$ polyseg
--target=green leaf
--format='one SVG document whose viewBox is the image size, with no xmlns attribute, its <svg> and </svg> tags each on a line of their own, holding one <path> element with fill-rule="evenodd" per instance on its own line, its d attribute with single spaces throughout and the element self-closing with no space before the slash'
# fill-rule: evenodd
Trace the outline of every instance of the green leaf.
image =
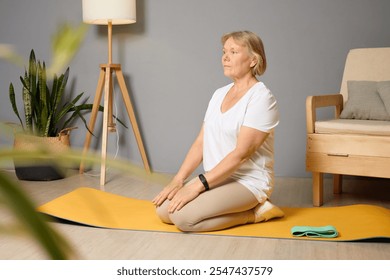
<svg viewBox="0 0 390 280">
<path fill-rule="evenodd" d="M 66 103 L 64 106 L 57 115 L 56 117 L 56 121 L 54 122 L 58 123 L 72 108 L 74 111 L 75 104 L 77 103 L 84 93 L 81 93 L 73 99 L 70 103 Z"/>
<path fill-rule="evenodd" d="M 14 113 L 16 114 L 20 122 L 22 127 L 23 127 L 23 123 L 19 114 L 18 109 L 16 103 L 14 88 L 12 83 L 10 83 L 9 90 L 9 94 L 10 102 L 11 102 Z"/>
<path fill-rule="evenodd" d="M 62 129 L 69 127 L 73 120 L 74 121 L 77 117 L 78 119 L 78 117 L 82 119 L 82 120 L 86 125 L 86 121 L 85 119 L 82 115 L 81 113 L 80 115 L 80 111 L 81 110 L 77 109 L 71 114 L 71 116 L 67 118 L 64 122 L 63 127 L 62 125 Z"/>
<path fill-rule="evenodd" d="M 4 44 L 0 44 L 0 59 L 4 59 L 22 68 L 25 64 L 23 57 L 22 57 L 15 51 L 13 46 L 11 45 Z"/>
<path fill-rule="evenodd" d="M 4 173 L 0 173 L 0 195 L 2 199 L 12 211 L 17 218 L 22 224 L 35 238 L 49 254 L 50 258 L 60 260 L 68 259 L 69 252 L 71 251 L 69 244 L 43 220 L 43 216 L 36 212 L 35 207 L 31 201 L 27 197 L 19 188 L 19 186 L 13 181 L 8 178 Z"/>
<path fill-rule="evenodd" d="M 58 84 L 58 79 L 57 75 L 54 75 L 52 84 L 52 88 L 50 96 L 50 102 L 51 110 L 55 110 L 56 106 L 55 105 L 57 101 L 56 100 L 56 94 L 53 93 L 57 92 Z"/>
<path fill-rule="evenodd" d="M 50 114 L 47 119 L 46 126 L 47 127 L 43 127 L 43 135 L 44 137 L 48 137 L 55 136 L 56 134 L 56 128 L 51 125 L 52 124 L 51 119 L 52 121 L 52 114 Z"/>
<path fill-rule="evenodd" d="M 50 124 L 48 116 L 49 116 L 49 109 L 48 98 L 47 96 L 48 92 L 46 82 L 46 69 L 44 61 L 42 64 L 38 63 L 38 74 L 39 96 L 39 105 L 40 111 L 38 116 L 38 120 L 39 126 L 41 130 L 39 131 L 39 135 L 47 137 L 48 127 L 50 127 Z"/>
<path fill-rule="evenodd" d="M 30 53 L 29 66 L 28 76 L 29 78 L 29 90 L 32 96 L 34 96 L 36 92 L 36 88 L 37 86 L 36 81 L 37 65 L 34 50 L 32 49 Z"/>
<path fill-rule="evenodd" d="M 24 78 L 20 77 L 21 80 L 23 85 L 22 94 L 23 103 L 24 107 L 25 119 L 25 128 L 28 133 L 32 133 L 33 131 L 32 121 L 33 115 L 32 108 L 32 99 L 29 86 L 29 78 L 27 74 L 27 72 L 25 72 L 25 74 Z"/>
<path fill-rule="evenodd" d="M 64 95 L 65 90 L 67 83 L 70 71 L 70 68 L 68 67 L 65 72 L 66 73 L 62 74 L 58 80 L 57 89 L 55 93 L 52 94 L 55 94 L 55 101 L 54 105 L 53 110 L 55 113 L 57 111 L 58 107 L 61 102 Z"/>
<path fill-rule="evenodd" d="M 62 70 L 64 66 L 68 65 L 75 55 L 80 47 L 84 39 L 86 33 L 88 29 L 88 25 L 84 24 L 74 27 L 69 24 L 63 24 L 58 30 L 52 38 L 52 48 L 53 56 L 52 63 L 50 69 L 48 69 L 48 73 L 56 73 Z"/>
<path fill-rule="evenodd" d="M 36 115 L 37 113 L 35 103 L 36 105 L 37 85 L 37 68 L 38 68 L 34 50 L 32 49 L 30 53 L 29 63 L 28 78 L 27 76 L 28 81 L 26 81 L 26 84 L 28 84 L 28 91 L 30 95 L 30 105 L 25 104 L 30 107 L 30 113 L 31 117 L 29 121 L 31 121 L 31 128 L 29 129 L 31 133 L 34 133 L 34 125 L 36 122 Z"/>
</svg>

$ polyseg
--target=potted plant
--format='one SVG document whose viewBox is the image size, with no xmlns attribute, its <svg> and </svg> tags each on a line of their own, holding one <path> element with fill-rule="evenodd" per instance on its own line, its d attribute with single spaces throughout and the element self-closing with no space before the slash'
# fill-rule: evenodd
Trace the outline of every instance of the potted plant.
<svg viewBox="0 0 390 280">
<path fill-rule="evenodd" d="M 15 129 L 15 138 L 14 149 L 60 151 L 69 148 L 69 134 L 72 129 L 71 124 L 80 118 L 86 124 L 83 114 L 93 109 L 91 104 L 86 104 L 81 100 L 83 93 L 71 99 L 65 91 L 69 75 L 69 66 L 61 76 L 54 74 L 62 71 L 78 50 L 85 36 L 87 29 L 85 23 L 75 27 L 68 24 L 62 24 L 52 38 L 52 57 L 50 67 L 46 68 L 45 62 L 36 61 L 34 50 L 30 52 L 28 67 L 20 78 L 22 87 L 20 99 L 22 100 L 24 114 L 20 114 L 17 105 L 18 96 L 16 96 L 13 84 L 9 85 L 9 95 L 12 107 L 21 124 L 19 129 Z M 49 180 L 61 178 L 65 175 L 56 168 L 53 161 L 42 162 L 37 159 L 29 162 L 22 162 L 14 159 L 16 172 L 19 179 L 34 180 Z M 25 64 L 24 59 L 15 52 L 11 46 L 0 44 L 0 58 L 7 60 L 20 66 Z M 45 176 L 44 171 L 49 173 Z"/>
<path fill-rule="evenodd" d="M 65 150 L 69 148 L 69 138 L 73 122 L 81 119 L 88 130 L 83 114 L 92 110 L 92 104 L 87 104 L 81 100 L 83 92 L 72 99 L 66 94 L 65 90 L 69 75 L 69 66 L 61 76 L 55 75 L 67 65 L 79 48 L 87 30 L 87 25 L 82 24 L 74 28 L 68 24 L 63 24 L 52 38 L 52 50 L 53 54 L 51 66 L 46 69 L 45 62 L 36 61 L 34 50 L 31 50 L 28 63 L 28 67 L 20 78 L 22 86 L 21 95 L 24 111 L 24 115 L 19 114 L 14 87 L 12 82 L 9 87 L 9 96 L 13 110 L 20 122 L 21 128 L 16 131 L 14 145 L 15 149 L 38 150 L 45 152 L 56 152 Z M 50 180 L 63 178 L 65 172 L 60 172 L 54 160 L 48 162 L 46 158 L 46 162 L 35 160 L 25 163 L 14 160 L 16 173 L 18 179 L 33 180 Z M 0 57 L 13 63 L 20 65 L 23 60 L 10 46 L 0 44 Z M 121 120 L 113 116 L 122 126 L 127 127 Z M 99 105 L 99 111 L 104 111 L 103 107 Z"/>
<path fill-rule="evenodd" d="M 21 129 L 15 133 L 14 147 L 17 149 L 47 149 L 52 152 L 63 151 L 69 148 L 70 143 L 69 139 L 70 131 L 74 128 L 69 126 L 76 120 L 81 118 L 86 126 L 86 122 L 82 112 L 91 110 L 93 104 L 87 104 L 80 102 L 83 93 L 78 94 L 75 98 L 69 99 L 65 93 L 65 91 L 70 71 L 68 67 L 64 73 L 58 76 L 55 73 L 50 85 L 47 76 L 45 62 L 36 61 L 34 50 L 31 49 L 28 68 L 20 78 L 22 86 L 22 100 L 24 112 L 24 116 L 22 118 L 16 103 L 16 96 L 13 84 L 10 82 L 9 91 L 9 97 L 14 112 L 20 121 Z M 56 165 L 54 161 L 37 161 L 35 159 L 33 164 L 15 161 L 15 168 L 16 174 L 19 179 L 30 180 L 51 180 L 63 178 L 64 174 Z"/>
</svg>

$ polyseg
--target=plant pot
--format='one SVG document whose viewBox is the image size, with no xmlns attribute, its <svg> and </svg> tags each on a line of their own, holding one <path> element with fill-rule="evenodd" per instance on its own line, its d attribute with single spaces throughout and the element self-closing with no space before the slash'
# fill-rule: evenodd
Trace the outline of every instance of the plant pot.
<svg viewBox="0 0 390 280">
<path fill-rule="evenodd" d="M 50 165 L 28 166 L 19 166 L 15 165 L 15 171 L 16 175 L 19 180 L 34 181 L 50 181 L 54 180 L 63 179 L 65 176 L 65 171 L 61 168 L 54 165 L 50 166 Z"/>
<path fill-rule="evenodd" d="M 24 159 L 20 157 L 14 159 L 15 172 L 17 177 L 19 180 L 38 181 L 48 181 L 61 179 L 65 177 L 67 169 L 59 165 L 56 161 L 56 153 L 66 152 L 70 147 L 70 129 L 62 130 L 57 137 L 44 137 L 22 134 L 21 133 L 15 134 L 14 149 L 23 153 L 23 151 L 30 152 L 44 153 L 50 155 L 44 159 L 40 158 Z"/>
</svg>

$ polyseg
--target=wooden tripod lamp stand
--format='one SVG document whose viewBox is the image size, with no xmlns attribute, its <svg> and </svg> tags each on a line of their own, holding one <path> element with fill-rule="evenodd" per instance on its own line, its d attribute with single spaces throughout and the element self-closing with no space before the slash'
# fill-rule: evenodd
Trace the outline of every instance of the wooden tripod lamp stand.
<svg viewBox="0 0 390 280">
<path fill-rule="evenodd" d="M 112 77 L 114 72 L 117 79 L 124 102 L 133 130 L 141 156 L 143 161 L 144 167 L 149 174 L 150 168 L 139 129 L 137 123 L 133 107 L 126 86 L 120 64 L 112 64 L 112 25 L 131 24 L 136 22 L 136 0 L 83 0 L 82 4 L 83 10 L 83 21 L 90 24 L 104 25 L 108 25 L 108 64 L 100 64 L 100 73 L 89 124 L 90 131 L 93 132 L 99 107 L 101 102 L 102 92 L 104 87 L 104 110 L 103 115 L 102 154 L 100 185 L 105 186 L 107 149 L 107 140 L 108 132 L 116 131 L 115 123 L 113 121 L 113 99 L 112 86 L 113 82 Z M 92 134 L 87 131 L 83 152 L 84 156 L 87 152 L 90 145 Z M 82 162 L 80 166 L 80 173 L 84 173 L 84 163 Z"/>
</svg>

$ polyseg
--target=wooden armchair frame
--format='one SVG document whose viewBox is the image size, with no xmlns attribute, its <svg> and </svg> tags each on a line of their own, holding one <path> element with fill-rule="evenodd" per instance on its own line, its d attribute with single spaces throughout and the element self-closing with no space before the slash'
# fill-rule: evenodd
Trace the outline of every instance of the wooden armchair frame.
<svg viewBox="0 0 390 280">
<path fill-rule="evenodd" d="M 316 161 L 314 156 L 314 164 L 312 161 L 312 155 L 309 154 L 312 149 L 313 138 L 316 139 L 315 130 L 315 123 L 317 119 L 316 114 L 316 109 L 323 107 L 334 107 L 335 111 L 334 116 L 338 119 L 343 107 L 343 96 L 340 94 L 334 94 L 330 95 L 312 96 L 307 97 L 306 102 L 306 112 L 307 120 L 306 118 L 307 134 L 307 155 L 306 166 L 307 170 L 312 171 L 313 186 L 313 206 L 321 206 L 323 203 L 323 172 L 317 169 L 315 165 Z M 342 189 L 342 179 L 340 174 L 334 174 L 333 179 L 334 193 L 336 194 L 341 193 Z"/>
</svg>

